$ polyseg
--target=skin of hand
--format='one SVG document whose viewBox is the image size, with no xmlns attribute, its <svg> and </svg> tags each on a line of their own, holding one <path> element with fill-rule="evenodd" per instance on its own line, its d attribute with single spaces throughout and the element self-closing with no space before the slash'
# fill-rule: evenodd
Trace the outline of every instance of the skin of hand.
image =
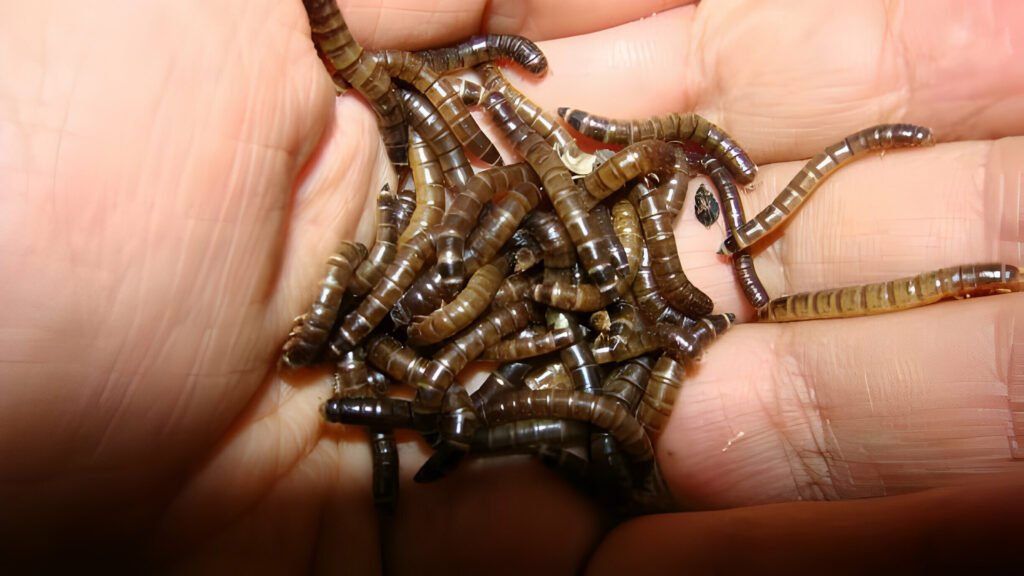
<svg viewBox="0 0 1024 576">
<path fill-rule="evenodd" d="M 390 176 L 371 110 L 354 93 L 338 97 L 312 47 L 301 1 L 267 0 L 20 3 L 0 2 L 0 268 L 9 273 L 0 290 L 0 563 L 157 566 L 170 570 L 373 571 L 380 569 L 377 521 L 370 497 L 370 458 L 365 431 L 322 424 L 317 409 L 330 392 L 325 372 L 277 373 L 275 359 L 293 317 L 306 307 L 329 253 L 341 238 L 371 239 L 374 193 Z M 841 572 L 942 570 L 1009 563 L 1024 522 L 1021 471 L 1024 387 L 1023 296 L 1016 294 L 943 304 L 888 316 L 786 325 L 737 325 L 690 372 L 657 451 L 672 492 L 693 512 L 640 518 L 611 529 L 599 511 L 541 466 L 519 459 L 471 462 L 440 483 L 416 486 L 410 478 L 428 454 L 410 435 L 399 435 L 403 493 L 383 545 L 395 573 L 449 570 L 517 573 L 735 571 Z M 771 245 L 754 253 L 770 295 L 896 278 L 958 263 L 997 261 L 1021 266 L 1024 151 L 1024 7 L 1015 2 L 657 2 L 533 2 L 455 0 L 428 11 L 413 0 L 341 2 L 348 26 L 364 46 L 412 49 L 447 44 L 481 31 L 520 34 L 539 40 L 552 69 L 539 81 L 516 69 L 508 75 L 542 107 L 569 106 L 623 119 L 693 109 L 722 126 L 754 156 L 762 172 L 742 197 L 749 216 L 766 204 L 813 153 L 862 127 L 888 121 L 931 126 L 940 143 L 933 148 L 865 157 L 829 179 Z M 725 229 L 698 225 L 690 199 L 676 230 L 684 269 L 722 310 L 752 319 L 727 261 L 715 254 Z"/>
</svg>

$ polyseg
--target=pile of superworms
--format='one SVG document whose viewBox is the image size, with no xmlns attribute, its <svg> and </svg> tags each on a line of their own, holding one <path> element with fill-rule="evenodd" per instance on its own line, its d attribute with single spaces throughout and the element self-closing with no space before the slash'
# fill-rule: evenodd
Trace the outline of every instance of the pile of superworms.
<svg viewBox="0 0 1024 576">
<path fill-rule="evenodd" d="M 757 277 L 748 249 L 784 222 L 828 175 L 857 156 L 874 150 L 932 145 L 930 130 L 909 124 L 880 125 L 853 134 L 811 159 L 769 206 L 748 221 L 736 188 L 755 179 L 757 166 L 724 131 L 696 114 L 676 114 L 636 121 L 613 120 L 562 107 L 557 113 L 574 131 L 615 148 L 583 153 L 568 128 L 513 87 L 493 62 L 511 60 L 533 74 L 544 74 L 548 62 L 535 44 L 519 36 L 478 36 L 456 46 L 413 53 L 393 50 L 364 51 L 349 32 L 334 0 L 304 0 L 315 47 L 340 93 L 354 88 L 373 106 L 390 159 L 401 175 L 411 173 L 412 187 L 383 188 L 378 195 L 376 240 L 371 247 L 345 240 L 331 258 L 309 310 L 297 320 L 282 349 L 281 366 L 286 369 L 325 363 L 335 366 L 335 390 L 321 411 L 328 422 L 368 427 L 373 449 L 374 499 L 381 508 L 393 506 L 398 494 L 398 458 L 392 429 L 416 429 L 435 451 L 415 476 L 417 482 L 432 482 L 453 471 L 464 458 L 529 452 L 620 514 L 650 513 L 674 507 L 656 466 L 653 445 L 670 415 L 688 366 L 734 322 L 733 314 L 712 314 L 713 301 L 687 279 L 679 259 L 673 230 L 692 174 L 706 174 L 717 194 L 699 189 L 695 214 L 707 226 L 723 213 L 729 233 L 720 252 L 731 257 L 739 284 L 762 321 L 786 321 L 866 315 L 925 305 L 943 299 L 1020 289 L 1016 267 L 997 263 L 956 266 L 887 282 L 769 298 Z M 523 162 L 506 165 L 468 110 L 483 107 Z M 497 364 L 472 395 L 458 378 L 467 366 L 482 359 Z M 481 83 L 444 76 L 450 71 L 473 68 Z M 392 386 L 412 387 L 412 400 L 393 395 Z M 468 157 L 492 166 L 475 172 Z"/>
</svg>

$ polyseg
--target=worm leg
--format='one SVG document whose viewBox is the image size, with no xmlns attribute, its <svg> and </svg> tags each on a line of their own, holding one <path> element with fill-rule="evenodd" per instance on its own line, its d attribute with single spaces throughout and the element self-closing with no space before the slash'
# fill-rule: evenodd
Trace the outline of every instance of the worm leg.
<svg viewBox="0 0 1024 576">
<path fill-rule="evenodd" d="M 749 221 L 724 240 L 719 252 L 728 255 L 748 247 L 775 230 L 790 217 L 825 179 L 839 168 L 857 157 L 872 151 L 899 148 L 931 146 L 934 142 L 929 129 L 909 124 L 884 124 L 856 132 L 810 159 L 771 203 Z"/>
</svg>

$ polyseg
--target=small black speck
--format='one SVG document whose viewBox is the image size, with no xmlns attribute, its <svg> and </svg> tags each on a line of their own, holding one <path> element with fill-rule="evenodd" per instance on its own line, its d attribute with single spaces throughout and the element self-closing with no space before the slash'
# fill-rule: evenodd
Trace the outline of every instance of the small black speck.
<svg viewBox="0 0 1024 576">
<path fill-rule="evenodd" d="M 699 222 L 709 229 L 717 220 L 720 214 L 720 208 L 717 199 L 702 183 L 695 194 L 695 214 Z"/>
</svg>

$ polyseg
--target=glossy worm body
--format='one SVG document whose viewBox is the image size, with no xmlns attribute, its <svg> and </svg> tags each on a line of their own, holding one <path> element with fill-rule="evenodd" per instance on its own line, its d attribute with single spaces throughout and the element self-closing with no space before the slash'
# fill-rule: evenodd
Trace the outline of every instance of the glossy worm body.
<svg viewBox="0 0 1024 576">
<path fill-rule="evenodd" d="M 326 343 L 337 316 L 342 299 L 354 269 L 368 255 L 364 245 L 355 242 L 343 241 L 340 245 L 338 251 L 328 259 L 327 271 L 318 288 L 317 294 L 309 311 L 298 318 L 295 325 L 283 347 L 280 363 L 287 368 L 295 368 L 307 365 L 314 361 Z"/>
<path fill-rule="evenodd" d="M 518 390 L 503 394 L 493 399 L 482 408 L 481 414 L 489 424 L 499 424 L 505 422 L 535 418 L 553 418 L 585 421 L 612 434 L 627 454 L 640 461 L 649 460 L 654 456 L 651 442 L 638 421 L 614 399 L 577 390 L 542 390 L 538 391 Z"/>
<path fill-rule="evenodd" d="M 583 135 L 606 143 L 624 145 L 651 139 L 674 141 L 687 141 L 701 145 L 710 154 L 727 166 L 738 181 L 744 184 L 752 182 L 756 176 L 757 168 L 740 146 L 723 130 L 699 115 L 674 113 L 642 120 L 625 121 L 606 118 L 567 108 L 558 108 L 558 114 Z"/>
<path fill-rule="evenodd" d="M 377 60 L 382 64 L 389 75 L 412 85 L 427 97 L 450 127 L 455 136 L 469 152 L 477 156 L 480 160 L 489 164 L 499 163 L 500 156 L 497 150 L 479 127 L 461 98 L 448 81 L 429 68 L 422 58 L 412 53 L 394 50 L 385 50 L 377 54 Z"/>
<path fill-rule="evenodd" d="M 556 116 L 545 111 L 511 85 L 496 66 L 486 64 L 477 68 L 487 91 L 501 93 L 509 102 L 520 118 L 552 146 L 567 168 L 576 174 L 588 174 L 594 169 L 595 157 L 582 151 L 573 137 L 558 121 Z"/>
<path fill-rule="evenodd" d="M 759 313 L 759 321 L 781 322 L 862 316 L 892 312 L 928 305 L 944 299 L 972 297 L 1003 292 L 1020 291 L 1022 286 L 1018 268 L 1007 264 L 986 263 L 948 267 L 894 280 L 785 296 L 771 300 Z"/>
<path fill-rule="evenodd" d="M 438 163 L 448 185 L 456 191 L 464 190 L 473 174 L 473 170 L 463 150 L 462 146 L 445 121 L 426 97 L 413 90 L 399 90 L 410 127 L 422 137 L 423 143 L 431 153 L 429 157 L 419 145 L 420 163 L 421 167 L 427 160 Z M 410 155 L 418 151 L 414 148 L 418 143 L 410 141 Z M 432 179 L 440 184 L 441 179 Z"/>
<path fill-rule="evenodd" d="M 661 293 L 672 306 L 689 315 L 697 317 L 710 313 L 713 307 L 711 299 L 690 282 L 683 271 L 678 254 L 673 226 L 673 216 L 665 197 L 659 188 L 652 190 L 640 182 L 635 186 L 630 199 L 635 203 L 650 254 L 652 271 Z"/>
<path fill-rule="evenodd" d="M 702 167 L 704 171 L 710 178 L 720 197 L 729 233 L 734 233 L 744 225 L 746 218 L 736 187 L 727 171 L 720 162 L 709 156 L 702 161 Z M 732 255 L 732 261 L 735 274 L 747 300 L 755 309 L 759 309 L 768 303 L 769 297 L 758 276 L 755 269 L 752 255 L 746 250 L 741 250 Z"/>
<path fill-rule="evenodd" d="M 407 212 L 398 197 L 385 185 L 378 194 L 377 203 L 377 228 L 375 241 L 367 256 L 359 265 L 354 272 L 350 285 L 351 292 L 357 295 L 362 295 L 369 291 L 379 280 L 397 252 L 397 243 L 402 229 L 408 224 L 411 213 Z"/>
<path fill-rule="evenodd" d="M 929 129 L 909 124 L 883 124 L 857 132 L 826 148 L 824 152 L 812 157 L 771 203 L 752 219 L 726 238 L 719 252 L 728 255 L 748 247 L 778 228 L 813 192 L 829 175 L 858 156 L 876 150 L 912 147 L 932 146 L 933 139 Z"/>
<path fill-rule="evenodd" d="M 366 97 L 378 116 L 381 130 L 390 160 L 398 165 L 406 162 L 406 131 L 402 108 L 389 76 L 372 55 L 366 53 L 352 36 L 334 0 L 303 0 L 311 28 L 312 38 L 317 50 L 328 60 L 338 76 Z"/>
<path fill-rule="evenodd" d="M 516 149 L 538 174 L 557 214 L 566 227 L 591 280 L 596 284 L 603 298 L 609 301 L 618 298 L 620 290 L 625 291 L 625 284 L 620 285 L 609 255 L 601 251 L 601 238 L 594 229 L 584 205 L 581 191 L 573 181 L 569 171 L 546 142 L 522 121 L 500 93 L 492 93 L 487 96 L 485 104 L 492 117 L 501 127 Z"/>
<path fill-rule="evenodd" d="M 534 74 L 543 74 L 547 68 L 547 60 L 538 46 L 522 36 L 495 34 L 486 34 L 472 37 L 461 43 L 451 46 L 417 52 L 431 68 L 440 73 L 465 68 L 469 68 L 501 58 L 509 58 L 517 62 L 527 70 Z"/>
</svg>

